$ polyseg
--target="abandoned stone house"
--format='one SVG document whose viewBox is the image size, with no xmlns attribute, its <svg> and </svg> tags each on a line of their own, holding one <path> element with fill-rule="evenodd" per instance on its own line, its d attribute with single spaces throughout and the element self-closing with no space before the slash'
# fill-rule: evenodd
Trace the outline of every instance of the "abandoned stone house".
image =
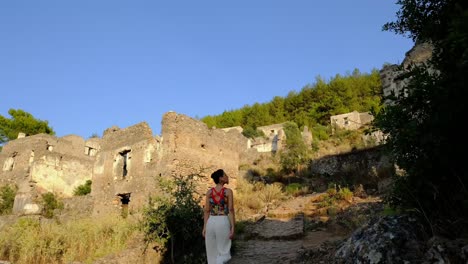
<svg viewBox="0 0 468 264">
<path fill-rule="evenodd" d="M 275 153 L 283 148 L 285 143 L 286 136 L 284 130 L 284 123 L 279 123 L 270 125 L 257 127 L 257 130 L 261 131 L 265 136 L 258 137 L 251 139 L 249 138 L 247 142 L 247 149 L 254 149 L 258 152 L 263 153 Z M 303 139 L 306 145 L 311 145 L 313 137 L 307 126 L 304 126 L 303 130 L 301 133 Z M 243 130 L 241 126 L 237 126 L 235 127 L 223 128 L 222 130 L 226 131 L 230 131 L 234 130 L 241 134 Z"/>
<path fill-rule="evenodd" d="M 337 128 L 351 130 L 356 130 L 370 123 L 371 123 L 374 118 L 371 114 L 366 112 L 360 113 L 357 111 L 353 111 L 353 112 L 337 115 L 331 116 L 330 119 L 330 123 L 333 129 Z"/>
<path fill-rule="evenodd" d="M 132 211 L 142 207 L 150 197 L 158 193 L 157 178 L 198 173 L 207 177 L 202 179 L 198 185 L 199 191 L 204 192 L 211 183 L 209 175 L 213 169 L 222 168 L 231 176 L 231 185 L 235 186 L 241 154 L 246 151 L 247 139 L 235 131 L 228 132 L 218 129 L 209 129 L 204 123 L 175 112 L 168 112 L 162 118 L 162 136 L 154 136 L 150 127 L 144 122 L 123 129 L 112 127 L 104 131 L 102 138 L 91 138 L 87 140 L 75 135 L 71 135 L 58 138 L 54 136 L 43 134 L 20 138 L 8 142 L 0 153 L 0 163 L 3 167 L 0 173 L 0 185 L 13 184 L 18 186 L 14 207 L 14 214 L 32 214 L 39 213 L 38 197 L 44 192 L 52 192 L 64 198 L 73 196 L 73 189 L 92 179 L 92 199 L 93 215 L 120 213 L 124 210 Z"/>
</svg>

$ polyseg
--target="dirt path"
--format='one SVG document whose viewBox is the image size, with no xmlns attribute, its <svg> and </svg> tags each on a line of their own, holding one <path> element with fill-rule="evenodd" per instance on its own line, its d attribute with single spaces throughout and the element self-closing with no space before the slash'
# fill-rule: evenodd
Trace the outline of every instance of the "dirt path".
<svg viewBox="0 0 468 264">
<path fill-rule="evenodd" d="M 255 223 L 247 229 L 244 236 L 237 239 L 233 248 L 233 256 L 229 264 L 256 264 L 297 263 L 297 259 L 304 250 L 320 249 L 322 244 L 327 241 L 332 242 L 346 238 L 348 234 L 333 224 L 326 224 L 316 228 L 306 228 L 305 224 L 321 219 L 328 220 L 328 216 L 324 215 L 324 210 L 317 208 L 314 202 L 321 194 L 314 194 L 295 198 L 285 202 L 274 210 L 270 210 L 265 218 Z M 379 199 L 369 200 L 362 200 L 356 199 L 350 206 L 362 203 L 376 203 Z"/>
<path fill-rule="evenodd" d="M 318 247 L 323 242 L 332 239 L 340 238 L 329 232 L 321 230 L 316 230 L 312 232 L 306 232 L 304 226 L 306 217 L 306 213 L 310 213 L 310 199 L 316 195 L 310 195 L 296 198 L 284 203 L 274 210 L 267 212 L 268 216 L 249 227 L 246 231 L 246 236 L 237 240 L 233 251 L 233 257 L 229 264 L 254 264 L 292 263 L 299 255 L 304 248 Z"/>
</svg>

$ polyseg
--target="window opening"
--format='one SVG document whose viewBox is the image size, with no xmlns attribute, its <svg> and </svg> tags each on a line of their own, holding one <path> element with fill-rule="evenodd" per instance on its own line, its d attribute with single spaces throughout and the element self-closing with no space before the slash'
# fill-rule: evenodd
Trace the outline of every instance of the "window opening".
<svg viewBox="0 0 468 264">
<path fill-rule="evenodd" d="M 95 151 L 97 150 L 91 147 L 85 147 L 85 154 L 89 156 L 95 156 L 97 151 Z"/>
<path fill-rule="evenodd" d="M 122 172 L 122 177 L 126 177 L 128 173 L 128 162 L 130 150 L 125 150 L 119 153 L 121 156 L 123 161 Z"/>
<path fill-rule="evenodd" d="M 128 204 L 130 203 L 130 199 L 131 193 L 125 193 L 121 194 L 118 194 L 119 197 L 121 202 L 121 215 L 124 219 L 125 218 L 128 216 Z"/>
</svg>

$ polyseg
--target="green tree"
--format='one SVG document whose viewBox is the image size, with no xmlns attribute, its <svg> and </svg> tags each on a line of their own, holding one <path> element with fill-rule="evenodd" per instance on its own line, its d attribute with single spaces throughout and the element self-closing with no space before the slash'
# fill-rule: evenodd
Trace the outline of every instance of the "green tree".
<svg viewBox="0 0 468 264">
<path fill-rule="evenodd" d="M 41 198 L 42 210 L 43 210 L 42 215 L 47 218 L 51 218 L 55 215 L 54 214 L 55 209 L 61 209 L 65 208 L 63 202 L 58 199 L 55 194 L 51 192 L 48 192 L 41 195 L 42 200 Z"/>
<path fill-rule="evenodd" d="M 284 109 L 284 98 L 283 98 L 279 96 L 275 96 L 269 104 L 268 103 L 269 109 L 269 113 L 274 123 L 281 123 L 286 121 L 286 113 Z"/>
<path fill-rule="evenodd" d="M 356 111 L 365 112 L 373 110 L 378 110 L 380 107 L 381 86 L 379 72 L 373 69 L 370 74 L 362 73 L 356 69 L 352 72 L 344 76 L 337 75 L 327 83 L 323 78 L 317 77 L 315 84 L 304 86 L 300 92 L 292 91 L 284 98 L 276 95 L 270 102 L 261 104 L 246 105 L 239 110 L 224 111 L 221 115 L 213 116 L 207 116 L 201 119 L 209 127 L 215 126 L 219 128 L 234 126 L 241 126 L 245 129 L 249 127 L 254 130 L 260 126 L 289 121 L 294 121 L 301 129 L 304 125 L 311 127 L 316 124 L 329 125 L 331 115 L 341 114 L 356 110 Z"/>
<path fill-rule="evenodd" d="M 0 187 L 0 215 L 9 214 L 12 212 L 13 207 L 17 189 L 16 187 L 8 186 L 10 185 L 7 185 Z"/>
<path fill-rule="evenodd" d="M 468 206 L 468 176 L 466 172 L 465 158 L 466 146 L 456 134 L 460 129 L 460 121 L 466 119 L 467 105 L 466 73 L 468 72 L 468 6 L 466 1 L 447 0 L 443 1 L 427 0 L 401 0 L 396 3 L 402 6 L 397 13 L 397 21 L 384 24 L 383 29 L 408 36 L 418 43 L 431 43 L 434 47 L 432 58 L 426 65 L 413 66 L 405 76 L 409 81 L 403 93 L 391 96 L 395 103 L 384 107 L 377 115 L 375 125 L 388 135 L 386 144 L 397 165 L 406 171 L 406 175 L 398 179 L 394 193 L 388 200 L 393 205 L 418 211 L 433 232 L 456 235 L 463 231 L 467 232 Z"/>
<path fill-rule="evenodd" d="M 300 166 L 306 161 L 308 157 L 308 153 L 307 148 L 304 142 L 300 131 L 296 123 L 292 122 L 286 122 L 283 127 L 285 133 L 286 139 L 286 143 L 285 148 L 281 151 L 280 158 L 280 162 L 284 171 L 289 173 L 290 172 L 296 172 L 300 171 Z"/>
<path fill-rule="evenodd" d="M 20 109 L 10 109 L 8 112 L 11 118 L 7 118 L 1 115 L 0 116 L 0 144 L 4 143 L 17 138 L 19 132 L 23 132 L 27 135 L 32 135 L 36 134 L 43 133 L 54 135 L 55 133 L 52 128 L 48 125 L 48 121 L 44 121 L 34 118 L 31 114 Z"/>
<path fill-rule="evenodd" d="M 165 195 L 160 195 L 155 198 L 150 200 L 148 206 L 144 209 L 143 218 L 140 227 L 145 236 L 145 240 L 147 244 L 153 242 L 158 245 L 158 249 L 163 255 L 163 263 L 205 263 L 206 259 L 203 237 L 202 238 L 203 220 L 203 210 L 200 205 L 200 198 L 196 198 L 194 177 L 202 177 L 199 173 L 185 176 L 177 176 L 172 180 L 160 180 L 160 185 Z"/>
</svg>

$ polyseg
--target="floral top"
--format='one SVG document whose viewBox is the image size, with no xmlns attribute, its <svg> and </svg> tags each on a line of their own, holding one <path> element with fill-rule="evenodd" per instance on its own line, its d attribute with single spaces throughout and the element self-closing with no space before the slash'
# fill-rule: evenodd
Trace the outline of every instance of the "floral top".
<svg viewBox="0 0 468 264">
<path fill-rule="evenodd" d="M 223 187 L 219 192 L 213 187 L 210 191 L 209 199 L 210 205 L 210 215 L 228 215 L 229 213 L 229 207 L 227 201 L 228 198 L 226 196 L 227 190 Z"/>
</svg>

